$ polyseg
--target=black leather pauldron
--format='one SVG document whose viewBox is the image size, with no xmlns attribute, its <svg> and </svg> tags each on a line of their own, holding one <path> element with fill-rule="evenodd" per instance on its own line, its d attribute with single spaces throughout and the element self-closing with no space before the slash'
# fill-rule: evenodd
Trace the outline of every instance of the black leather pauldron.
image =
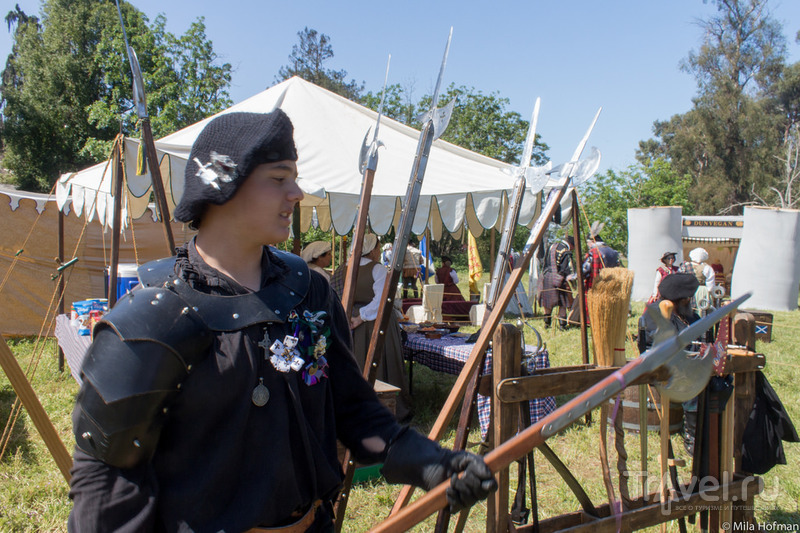
<svg viewBox="0 0 800 533">
<path fill-rule="evenodd" d="M 296 255 L 274 251 L 289 268 L 286 275 L 262 291 L 240 296 L 216 296 L 195 291 L 174 272 L 175 258 L 169 258 L 146 264 L 139 270 L 143 287 L 124 295 L 95 328 L 95 338 L 85 357 L 83 368 L 84 383 L 73 411 L 73 424 L 77 446 L 85 452 L 113 466 L 129 468 L 150 459 L 155 450 L 161 430 L 168 416 L 168 407 L 196 363 L 208 354 L 216 331 L 236 331 L 256 323 L 285 322 L 290 311 L 303 300 L 308 290 L 310 274 L 304 261 Z"/>
</svg>

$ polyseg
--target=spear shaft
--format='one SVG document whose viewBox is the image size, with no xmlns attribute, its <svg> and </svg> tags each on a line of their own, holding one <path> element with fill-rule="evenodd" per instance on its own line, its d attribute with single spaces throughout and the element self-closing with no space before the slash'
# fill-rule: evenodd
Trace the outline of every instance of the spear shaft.
<svg viewBox="0 0 800 533">
<path fill-rule="evenodd" d="M 570 162 L 564 167 L 563 178 L 550 193 L 542 213 L 537 220 L 525 246 L 520 263 L 514 267 L 496 302 L 495 306 L 483 323 L 478 337 L 441 411 L 428 435 L 430 439 L 438 441 L 454 415 L 459 403 L 464 396 L 471 377 L 479 371 L 491 336 L 502 319 L 506 307 L 514 294 L 535 250 L 541 242 L 547 227 L 571 182 L 571 177 L 577 166 L 577 162 L 586 144 L 599 115 L 599 110 L 592 123 L 576 149 Z M 389 516 L 398 513 L 410 500 L 414 488 L 408 485 L 403 487 Z"/>
<path fill-rule="evenodd" d="M 434 139 L 440 135 L 446 127 L 448 120 L 440 121 L 436 132 L 436 108 L 439 90 L 447 60 L 452 34 L 451 27 L 430 109 L 425 119 L 418 143 L 417 152 L 413 163 L 409 182 L 392 253 L 392 267 L 386 277 L 381 296 L 381 303 L 375 320 L 365 360 L 363 371 L 365 379 L 372 385 L 375 381 L 379 362 L 375 354 L 384 354 L 385 333 L 390 324 L 391 313 L 393 313 L 395 289 L 402 271 L 402 264 L 416 210 L 429 155 Z M 355 467 L 349 451 L 345 455 L 345 480 L 337 503 L 335 528 L 337 532 L 342 528 L 346 508 Z M 353 278 L 346 290 L 351 292 L 346 298 L 351 311 L 357 270 L 361 255 L 361 244 L 353 243 L 348 270 L 353 272 Z M 367 208 L 360 209 L 359 220 L 366 224 Z M 376 155 L 377 143 L 373 142 L 372 147 Z M 368 177 L 365 173 L 365 186 Z M 362 203 L 365 196 L 362 190 Z M 451 105 L 446 113 L 453 109 Z M 361 237 L 363 243 L 363 230 Z"/>
</svg>

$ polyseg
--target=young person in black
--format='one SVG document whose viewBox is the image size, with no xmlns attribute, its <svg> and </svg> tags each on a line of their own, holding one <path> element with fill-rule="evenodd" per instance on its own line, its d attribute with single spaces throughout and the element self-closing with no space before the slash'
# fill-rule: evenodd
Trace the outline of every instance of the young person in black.
<svg viewBox="0 0 800 533">
<path fill-rule="evenodd" d="M 174 217 L 199 229 L 195 238 L 177 251 L 177 256 L 145 265 L 140 270 L 141 288 L 122 298 L 97 326 L 82 369 L 83 384 L 72 416 L 76 441 L 70 494 L 75 503 L 69 519 L 69 531 L 258 532 L 291 525 L 293 531 L 331 531 L 332 505 L 343 479 L 336 441 L 341 440 L 361 463 L 382 462 L 386 480 L 430 488 L 459 472 L 466 474 L 452 483 L 447 495 L 453 508 L 471 505 L 497 487 L 482 458 L 469 453 L 445 450 L 413 430 L 398 424 L 362 377 L 352 353 L 349 325 L 341 304 L 324 278 L 309 270 L 302 259 L 269 246 L 288 239 L 293 207 L 304 197 L 297 183 L 297 157 L 291 122 L 280 109 L 268 114 L 224 113 L 208 123 L 195 141 L 187 164 L 185 190 Z"/>
</svg>

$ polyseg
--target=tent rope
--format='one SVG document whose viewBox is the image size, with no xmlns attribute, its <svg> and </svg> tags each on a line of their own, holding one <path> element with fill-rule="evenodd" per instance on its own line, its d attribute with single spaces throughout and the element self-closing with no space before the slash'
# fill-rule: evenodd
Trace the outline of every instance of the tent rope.
<svg viewBox="0 0 800 533">
<path fill-rule="evenodd" d="M 63 292 L 59 296 L 58 285 L 54 289 L 44 318 L 35 342 L 32 355 L 25 373 L 29 381 L 33 380 L 44 352 L 44 332 L 52 330 L 57 314 L 57 303 L 66 291 L 73 271 L 69 269 L 65 278 Z M 9 415 L 0 440 L 0 461 L 3 457 L 11 439 L 12 433 L 22 409 L 21 401 L 18 396 L 12 405 Z M 84 223 L 73 252 L 73 257 L 76 257 L 88 225 L 88 221 L 84 218 Z"/>
</svg>

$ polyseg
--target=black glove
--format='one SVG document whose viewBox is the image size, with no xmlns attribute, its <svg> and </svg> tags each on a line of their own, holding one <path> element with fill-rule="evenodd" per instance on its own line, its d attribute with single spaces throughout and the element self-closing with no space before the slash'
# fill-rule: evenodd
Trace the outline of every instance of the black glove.
<svg viewBox="0 0 800 533">
<path fill-rule="evenodd" d="M 497 489 L 497 483 L 488 467 L 480 456 L 464 451 L 447 450 L 413 430 L 406 428 L 390 443 L 382 471 L 386 480 L 391 483 L 409 484 L 429 490 L 450 478 L 451 483 L 446 492 L 451 514 L 473 505 L 478 501 L 482 500 Z M 458 475 L 463 472 L 463 476 Z"/>
</svg>

